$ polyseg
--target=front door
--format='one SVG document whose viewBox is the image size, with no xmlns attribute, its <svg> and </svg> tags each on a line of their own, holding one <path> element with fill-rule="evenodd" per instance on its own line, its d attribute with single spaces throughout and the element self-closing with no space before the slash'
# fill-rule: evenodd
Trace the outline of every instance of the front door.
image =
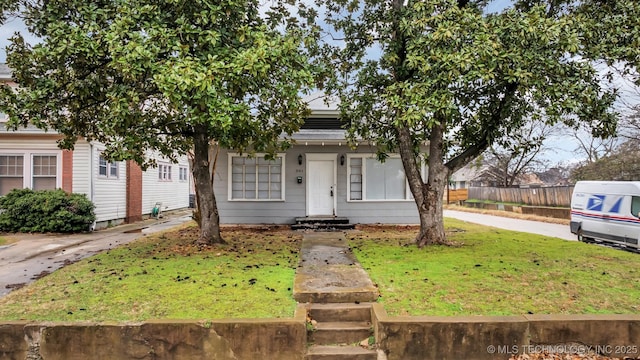
<svg viewBox="0 0 640 360">
<path fill-rule="evenodd" d="M 307 187 L 306 191 L 307 195 L 307 216 L 334 216 L 335 212 L 336 178 L 335 174 L 336 162 L 336 154 L 307 154 L 306 158 L 307 162 Z"/>
</svg>

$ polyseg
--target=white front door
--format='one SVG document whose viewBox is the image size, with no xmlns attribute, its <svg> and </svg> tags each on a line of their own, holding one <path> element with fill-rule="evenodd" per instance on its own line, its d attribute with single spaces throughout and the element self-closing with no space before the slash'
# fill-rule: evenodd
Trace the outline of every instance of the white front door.
<svg viewBox="0 0 640 360">
<path fill-rule="evenodd" d="M 335 172 L 337 154 L 306 154 L 307 176 L 307 216 L 335 216 L 335 211 L 336 179 Z"/>
</svg>

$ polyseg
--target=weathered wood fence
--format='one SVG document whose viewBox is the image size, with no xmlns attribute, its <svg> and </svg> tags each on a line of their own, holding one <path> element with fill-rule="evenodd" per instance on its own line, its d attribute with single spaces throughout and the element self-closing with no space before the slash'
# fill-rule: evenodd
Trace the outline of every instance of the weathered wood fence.
<svg viewBox="0 0 640 360">
<path fill-rule="evenodd" d="M 573 190 L 573 186 L 556 186 L 552 187 L 526 188 L 507 188 L 485 187 L 469 187 L 468 199 L 486 200 L 498 202 L 521 204 L 536 206 L 544 206 L 569 207 Z"/>
<path fill-rule="evenodd" d="M 449 190 L 449 188 L 445 193 L 444 199 L 446 203 L 455 203 L 469 199 L 468 198 L 468 189 Z"/>
</svg>

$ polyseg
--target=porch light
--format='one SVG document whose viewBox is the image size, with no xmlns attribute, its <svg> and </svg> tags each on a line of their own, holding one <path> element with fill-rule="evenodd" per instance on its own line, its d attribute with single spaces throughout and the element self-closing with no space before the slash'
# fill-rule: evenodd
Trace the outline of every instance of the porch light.
<svg viewBox="0 0 640 360">
<path fill-rule="evenodd" d="M 345 161 L 345 156 L 343 155 L 341 155 L 340 160 L 340 165 L 343 166 Z"/>
<path fill-rule="evenodd" d="M 300 165 L 302 165 L 303 158 L 302 154 L 299 154 L 297 159 L 298 159 L 299 166 Z"/>
</svg>

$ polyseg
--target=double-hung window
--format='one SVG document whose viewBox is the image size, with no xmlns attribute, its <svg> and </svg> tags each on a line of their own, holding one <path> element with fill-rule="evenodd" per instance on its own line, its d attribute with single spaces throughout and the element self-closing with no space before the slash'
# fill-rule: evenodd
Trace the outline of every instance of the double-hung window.
<svg viewBox="0 0 640 360">
<path fill-rule="evenodd" d="M 412 196 L 410 192 L 400 157 L 394 156 L 387 158 L 385 162 L 381 162 L 372 154 L 351 154 L 348 159 L 348 185 L 349 201 L 360 201 L 365 200 L 376 201 L 393 201 L 412 200 Z"/>
<path fill-rule="evenodd" d="M 99 176 L 108 178 L 112 178 L 116 179 L 118 178 L 118 174 L 119 162 L 110 162 L 101 156 L 99 156 Z"/>
<path fill-rule="evenodd" d="M 168 164 L 161 164 L 158 166 L 159 170 L 159 180 L 164 181 L 171 181 L 172 179 L 172 173 L 171 175 L 172 166 Z"/>
<path fill-rule="evenodd" d="M 230 182 L 229 200 L 284 200 L 284 156 L 280 155 L 272 160 L 265 159 L 264 156 L 258 155 L 254 158 L 250 158 L 233 154 L 229 154 L 230 172 Z"/>
<path fill-rule="evenodd" d="M 188 168 L 184 166 L 179 166 L 179 181 L 187 181 L 188 179 Z"/>
<path fill-rule="evenodd" d="M 56 189 L 57 179 L 57 156 L 53 155 L 33 155 L 32 162 L 32 190 L 51 190 Z"/>
<path fill-rule="evenodd" d="M 24 151 L 23 152 L 10 154 L 0 154 L 0 196 L 5 195 L 13 189 L 30 188 L 34 190 L 53 190 L 60 186 L 60 155 L 55 153 L 48 152 Z"/>
<path fill-rule="evenodd" d="M 13 189 L 19 188 L 23 188 L 24 180 L 24 155 L 0 155 L 0 196 L 5 195 Z"/>
</svg>

